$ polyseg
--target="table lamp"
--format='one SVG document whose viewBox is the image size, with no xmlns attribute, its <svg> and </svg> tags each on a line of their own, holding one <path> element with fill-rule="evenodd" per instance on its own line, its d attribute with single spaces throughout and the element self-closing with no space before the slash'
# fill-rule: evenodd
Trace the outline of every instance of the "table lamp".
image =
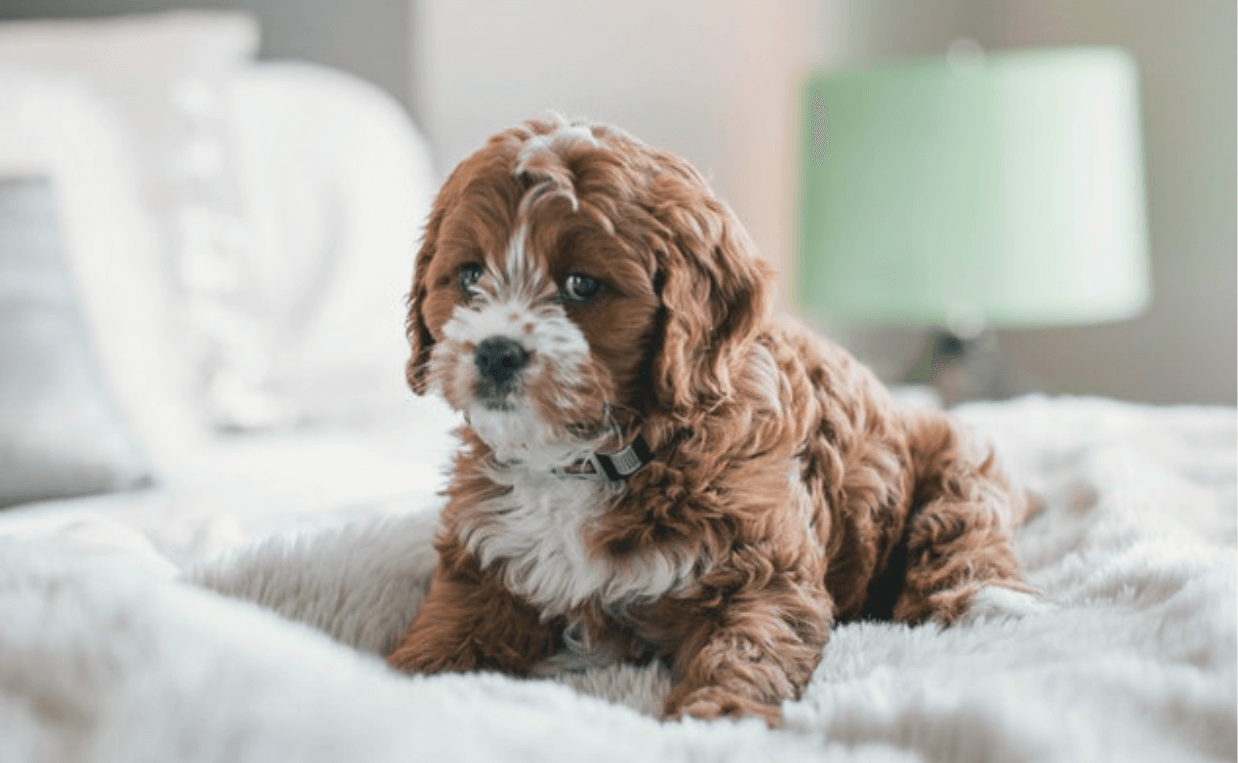
<svg viewBox="0 0 1238 763">
<path fill-rule="evenodd" d="M 795 298 L 801 313 L 853 323 L 927 326 L 936 330 L 909 380 L 942 383 L 949 369 L 983 365 L 990 381 L 970 379 L 941 392 L 946 399 L 993 395 L 995 329 L 1053 327 L 1119 320 L 1139 313 L 1149 300 L 1143 184 L 1136 71 L 1130 56 L 1114 48 L 1082 48 L 984 53 L 976 48 L 943 59 L 811 75 L 805 86 Z"/>
</svg>

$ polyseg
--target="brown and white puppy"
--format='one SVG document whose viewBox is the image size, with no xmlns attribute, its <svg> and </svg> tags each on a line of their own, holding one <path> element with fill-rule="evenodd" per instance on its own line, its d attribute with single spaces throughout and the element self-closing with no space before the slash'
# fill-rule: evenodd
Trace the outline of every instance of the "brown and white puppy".
<svg viewBox="0 0 1238 763">
<path fill-rule="evenodd" d="M 387 661 L 399 670 L 424 672 L 493 669 L 524 676 L 626 660 L 665 659 L 675 682 L 664 709 L 667 716 L 759 715 L 777 724 L 782 700 L 798 697 L 818 663 L 831 626 L 836 620 L 866 617 L 949 624 L 981 600 L 1028 599 L 1009 533 L 1025 507 L 987 452 L 974 448 L 947 415 L 901 408 L 871 373 L 840 348 L 769 314 L 771 273 L 738 221 L 689 164 L 609 126 L 537 120 L 499 134 L 456 168 L 438 195 L 417 259 L 408 319 L 412 355 L 406 374 L 415 392 L 438 391 L 466 420 L 436 544 L 440 558 L 422 609 Z"/>
</svg>

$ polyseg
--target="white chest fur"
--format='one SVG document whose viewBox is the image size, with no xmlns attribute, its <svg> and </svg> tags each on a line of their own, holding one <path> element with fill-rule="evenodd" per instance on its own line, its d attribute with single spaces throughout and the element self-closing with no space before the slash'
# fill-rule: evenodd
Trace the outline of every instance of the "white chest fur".
<svg viewBox="0 0 1238 763">
<path fill-rule="evenodd" d="M 510 485 L 512 491 L 487 503 L 474 525 L 464 528 L 462 540 L 485 568 L 499 562 L 505 566 L 505 582 L 511 590 L 540 608 L 545 616 L 557 616 L 592 598 L 612 609 L 686 589 L 691 583 L 695 559 L 673 550 L 651 549 L 619 560 L 590 552 L 585 538 L 589 522 L 603 513 L 622 488 L 609 483 L 567 478 L 542 472 L 530 472 L 514 467 L 495 475 L 501 483 Z"/>
</svg>

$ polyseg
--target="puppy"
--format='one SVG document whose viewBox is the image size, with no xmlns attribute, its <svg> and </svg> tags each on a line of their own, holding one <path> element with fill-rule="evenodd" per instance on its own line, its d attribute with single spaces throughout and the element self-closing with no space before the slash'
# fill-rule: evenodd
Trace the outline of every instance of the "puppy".
<svg viewBox="0 0 1238 763">
<path fill-rule="evenodd" d="M 439 558 L 423 607 L 387 661 L 398 670 L 424 672 L 491 669 L 524 676 L 627 661 L 665 660 L 675 683 L 663 709 L 667 717 L 760 716 L 777 725 L 782 701 L 798 697 L 818 663 L 833 622 L 861 617 L 950 624 L 989 592 L 1001 600 L 1028 595 L 1011 543 L 1011 530 L 1026 508 L 994 462 L 943 413 L 906 410 L 845 350 L 769 314 L 771 272 L 736 218 L 688 163 L 607 125 L 536 120 L 498 134 L 454 170 L 437 197 L 416 261 L 407 326 L 412 352 L 406 374 L 413 391 L 439 393 L 466 418 L 436 541 Z"/>
</svg>

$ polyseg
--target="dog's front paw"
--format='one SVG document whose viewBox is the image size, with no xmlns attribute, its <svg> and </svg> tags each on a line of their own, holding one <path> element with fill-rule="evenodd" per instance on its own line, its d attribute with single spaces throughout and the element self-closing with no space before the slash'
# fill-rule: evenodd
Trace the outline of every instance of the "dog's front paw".
<svg viewBox="0 0 1238 763">
<path fill-rule="evenodd" d="M 703 719 L 757 717 L 763 718 L 770 727 L 779 727 L 782 721 L 781 705 L 764 703 L 752 699 L 718 687 L 706 687 L 685 693 L 674 692 L 668 697 L 664 709 L 664 718 L 675 720 L 688 716 Z"/>
<path fill-rule="evenodd" d="M 978 589 L 968 600 L 966 609 L 957 622 L 964 624 L 972 624 L 991 619 L 1019 619 L 1044 614 L 1051 611 L 1055 608 L 1051 601 L 1041 595 L 993 585 L 987 585 Z"/>
</svg>

